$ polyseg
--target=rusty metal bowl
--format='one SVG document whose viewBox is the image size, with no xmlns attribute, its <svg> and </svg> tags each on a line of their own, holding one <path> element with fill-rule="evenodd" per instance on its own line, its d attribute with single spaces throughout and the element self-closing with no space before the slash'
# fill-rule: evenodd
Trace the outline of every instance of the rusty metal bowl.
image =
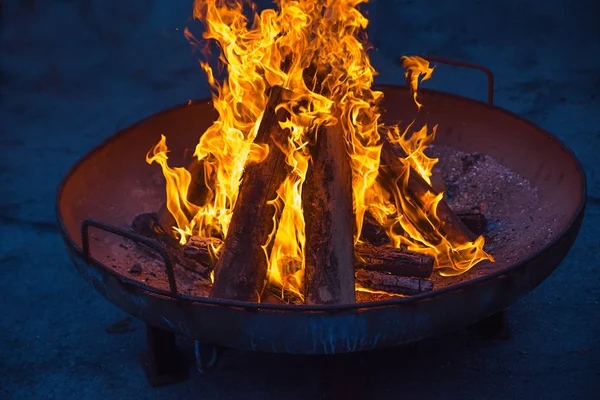
<svg viewBox="0 0 600 400">
<path fill-rule="evenodd" d="M 549 205 L 542 212 L 552 214 L 555 234 L 543 247 L 511 265 L 502 265 L 496 272 L 415 296 L 384 301 L 336 306 L 302 306 L 248 303 L 196 297 L 177 292 L 174 276 L 151 285 L 129 278 L 114 256 L 115 234 L 127 234 L 125 229 L 138 213 L 155 211 L 164 199 L 164 188 L 160 172 L 144 163 L 146 152 L 159 140 L 160 134 L 167 134 L 172 162 L 188 147 L 193 147 L 201 133 L 215 118 L 210 100 L 200 100 L 155 114 L 121 131 L 101 144 L 82 159 L 69 171 L 58 190 L 57 213 L 63 237 L 75 266 L 103 296 L 125 311 L 156 327 L 179 333 L 202 343 L 240 349 L 293 354 L 315 354 L 340 353 L 386 347 L 419 340 L 432 335 L 466 326 L 504 309 L 518 298 L 534 288 L 552 273 L 569 251 L 579 231 L 584 213 L 586 194 L 585 176 L 580 164 L 571 151 L 554 136 L 514 114 L 492 105 L 492 90 L 488 104 L 437 91 L 422 90 L 420 100 L 427 108 L 420 118 L 425 122 L 439 124 L 437 142 L 468 152 L 476 151 L 490 155 L 537 186 L 540 199 Z M 409 120 L 414 109 L 411 95 L 406 87 L 385 85 L 379 88 L 384 91 L 388 119 Z M 90 227 L 97 234 L 95 240 L 88 240 Z M 110 232 L 100 233 L 98 227 Z"/>
</svg>

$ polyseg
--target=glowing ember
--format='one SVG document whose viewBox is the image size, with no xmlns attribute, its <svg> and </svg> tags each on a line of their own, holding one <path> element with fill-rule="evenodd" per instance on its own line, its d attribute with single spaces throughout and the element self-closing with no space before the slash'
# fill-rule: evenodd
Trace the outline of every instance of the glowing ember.
<svg viewBox="0 0 600 400">
<path fill-rule="evenodd" d="M 194 205 L 187 199 L 191 178 L 187 169 L 169 167 L 167 161 L 167 145 L 165 137 L 148 153 L 147 162 L 160 164 L 166 179 L 167 207 L 177 222 L 172 231 L 183 245 L 191 235 L 225 237 L 236 201 L 244 166 L 263 161 L 270 149 L 253 143 L 267 102 L 267 91 L 276 84 L 283 87 L 291 93 L 280 106 L 287 111 L 288 119 L 279 125 L 290 132 L 288 142 L 283 149 L 290 171 L 271 203 L 275 208 L 275 228 L 264 247 L 272 243 L 268 275 L 270 283 L 301 296 L 304 272 L 304 222 L 301 197 L 303 184 L 310 160 L 307 144 L 312 143 L 319 126 L 339 123 L 342 127 L 351 161 L 353 177 L 353 203 L 358 239 L 367 209 L 385 229 L 395 245 L 435 257 L 437 270 L 444 275 L 456 275 L 464 272 L 480 261 L 493 259 L 483 251 L 484 237 L 479 237 L 473 242 L 454 242 L 442 234 L 436 210 L 443 194 L 426 193 L 417 201 L 412 200 L 406 191 L 410 172 L 415 170 L 427 183 L 436 160 L 425 156 L 424 151 L 434 138 L 436 127 L 413 130 L 411 125 L 402 133 L 397 126 L 386 126 L 381 123 L 379 105 L 384 93 L 371 89 L 376 72 L 369 62 L 364 31 L 369 21 L 356 7 L 367 0 L 279 0 L 277 10 L 268 9 L 259 13 L 239 2 L 208 0 L 195 0 L 194 17 L 205 24 L 204 39 L 217 41 L 221 51 L 219 59 L 228 76 L 217 82 L 213 68 L 204 62 L 200 63 L 214 89 L 213 102 L 219 118 L 202 134 L 194 154 L 204 165 L 204 180 L 208 190 L 203 202 Z M 407 157 L 400 160 L 403 167 L 394 182 L 379 178 L 381 134 L 403 149 Z M 407 57 L 402 60 L 418 108 L 417 89 L 420 82 L 431 77 L 433 70 L 427 61 L 418 57 Z M 313 83 L 317 68 L 324 77 L 318 88 Z M 193 43 L 200 44 L 187 30 L 186 35 Z M 250 9 L 253 16 L 249 19 L 243 14 Z"/>
</svg>

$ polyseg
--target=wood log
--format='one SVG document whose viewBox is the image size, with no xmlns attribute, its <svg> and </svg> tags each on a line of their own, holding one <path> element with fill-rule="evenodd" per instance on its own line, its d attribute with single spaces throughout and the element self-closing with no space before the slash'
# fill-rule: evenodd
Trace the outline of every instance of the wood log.
<svg viewBox="0 0 600 400">
<path fill-rule="evenodd" d="M 355 247 L 355 268 L 373 271 L 387 272 L 396 276 L 409 276 L 426 278 L 430 277 L 433 271 L 434 263 L 434 258 L 430 256 L 411 252 L 405 249 L 388 246 L 375 246 L 365 243 L 358 243 Z"/>
<path fill-rule="evenodd" d="M 455 242 L 462 243 L 471 242 L 478 237 L 466 227 L 448 205 L 444 198 L 437 205 L 437 214 L 441 222 L 440 230 L 446 237 Z M 381 138 L 383 144 L 381 154 L 381 162 L 382 166 L 388 166 L 398 177 L 403 169 L 399 159 L 405 157 L 402 150 L 397 146 L 391 143 L 388 136 L 382 133 Z M 409 177 L 407 190 L 418 204 L 422 205 L 420 199 L 428 192 L 437 194 L 418 172 L 411 168 Z"/>
<path fill-rule="evenodd" d="M 280 102 L 283 89 L 275 85 L 271 90 L 266 108 L 254 143 L 269 145 L 269 153 L 264 161 L 246 166 L 226 238 L 218 261 L 215 267 L 215 280 L 211 293 L 211 297 L 245 301 L 256 301 L 264 285 L 267 272 L 268 262 L 263 246 L 272 232 L 275 207 L 267 202 L 276 198 L 276 191 L 283 182 L 287 174 L 285 156 L 278 145 L 286 142 L 288 133 L 280 128 L 275 109 Z"/>
<path fill-rule="evenodd" d="M 482 212 L 480 207 L 475 207 L 465 210 L 460 210 L 456 212 L 457 217 L 459 217 L 463 224 L 470 230 L 475 234 L 480 235 L 486 232 L 487 226 L 487 220 Z"/>
<path fill-rule="evenodd" d="M 352 172 L 341 124 L 328 127 L 321 127 L 316 133 L 315 143 L 311 147 L 311 162 L 303 185 L 302 200 L 305 223 L 306 242 L 304 251 L 305 259 L 304 295 L 306 304 L 343 304 L 355 302 L 353 234 L 354 222 L 352 210 Z M 324 96 L 328 96 L 328 89 L 324 83 L 328 76 L 328 69 L 314 61 L 304 72 L 304 79 L 307 86 L 311 90 Z"/>
<path fill-rule="evenodd" d="M 131 225 L 132 230 L 138 234 L 152 239 L 166 251 L 173 263 L 177 264 L 189 271 L 198 274 L 204 278 L 208 278 L 213 268 L 212 262 L 205 262 L 187 257 L 185 257 L 177 240 L 163 231 L 158 222 L 156 213 L 144 213 L 135 217 Z M 158 257 L 155 251 L 150 249 L 146 246 L 140 245 L 138 250 L 151 254 L 152 259 Z"/>
<path fill-rule="evenodd" d="M 405 249 L 384 245 L 378 246 L 367 243 L 359 243 L 354 246 L 354 268 L 386 272 L 400 276 L 429 277 L 433 270 L 434 261 L 433 257 L 412 252 Z M 193 236 L 188 241 L 184 247 L 183 254 L 184 256 L 202 264 L 211 267 L 215 265 L 217 254 L 213 256 L 211 248 L 218 248 L 222 242 L 218 239 Z"/>
<path fill-rule="evenodd" d="M 299 305 L 304 303 L 302 297 L 290 291 L 281 292 L 281 288 L 269 285 L 264 290 L 261 295 L 261 303 L 267 302 L 265 300 L 272 302 L 275 297 L 277 299 L 276 303 L 281 304 L 290 304 Z"/>
<path fill-rule="evenodd" d="M 303 187 L 302 196 L 306 238 L 305 247 L 305 272 L 304 291 L 306 304 L 343 304 L 355 302 L 353 235 L 352 189 L 352 171 L 341 126 L 339 124 L 334 127 L 321 127 L 317 133 L 316 141 L 311 150 L 312 162 L 309 166 Z"/>
<path fill-rule="evenodd" d="M 382 272 L 362 270 L 356 270 L 356 281 L 364 288 L 398 294 L 411 295 L 433 290 L 434 284 L 432 280 L 414 277 L 407 277 L 390 275 Z"/>
<path fill-rule="evenodd" d="M 188 201 L 197 205 L 201 205 L 210 200 L 207 198 L 208 194 L 208 189 L 205 180 L 204 160 L 198 160 L 195 156 L 186 168 L 191 175 L 191 179 L 188 191 Z M 170 235 L 172 235 L 172 227 L 176 225 L 176 220 L 169 211 L 166 205 L 166 202 L 163 202 L 157 211 L 157 215 L 160 226 Z M 292 61 L 290 57 L 286 57 L 282 63 L 281 67 L 282 71 L 288 71 Z M 273 91 L 279 93 L 281 92 L 281 88 L 274 89 Z M 194 215 L 187 215 L 188 219 L 192 219 Z M 262 143 L 257 141 L 256 141 L 256 143 Z"/>
<path fill-rule="evenodd" d="M 364 216 L 360 239 L 374 245 L 378 246 L 390 243 L 390 239 L 386 232 L 386 231 L 372 215 L 368 210 Z"/>
<path fill-rule="evenodd" d="M 219 254 L 214 251 L 222 245 L 222 241 L 219 238 L 192 236 L 184 246 L 183 251 L 184 256 L 207 265 L 214 265 L 215 264 Z"/>
</svg>

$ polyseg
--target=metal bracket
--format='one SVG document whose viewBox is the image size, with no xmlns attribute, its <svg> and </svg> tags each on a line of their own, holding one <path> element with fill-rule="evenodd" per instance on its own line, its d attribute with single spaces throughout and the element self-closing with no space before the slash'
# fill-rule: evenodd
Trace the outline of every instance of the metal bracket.
<svg viewBox="0 0 600 400">
<path fill-rule="evenodd" d="M 123 229 L 102 223 L 98 221 L 88 219 L 84 221 L 81 226 L 82 247 L 82 251 L 84 259 L 89 262 L 92 258 L 90 252 L 89 229 L 91 227 L 131 240 L 138 244 L 144 245 L 159 253 L 164 263 L 169 283 L 170 293 L 174 298 L 178 298 L 177 284 L 176 283 L 172 261 L 165 249 L 163 248 L 154 241 L 148 238 Z"/>
</svg>

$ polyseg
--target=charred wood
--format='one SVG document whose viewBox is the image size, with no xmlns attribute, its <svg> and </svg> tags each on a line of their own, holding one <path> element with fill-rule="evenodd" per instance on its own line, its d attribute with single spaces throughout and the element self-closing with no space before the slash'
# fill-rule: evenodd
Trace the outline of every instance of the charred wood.
<svg viewBox="0 0 600 400">
<path fill-rule="evenodd" d="M 356 270 L 356 282 L 364 288 L 391 293 L 408 295 L 420 293 L 433 290 L 433 281 L 426 279 L 414 277 L 407 277 L 390 275 L 382 272 L 362 270 Z"/>
<path fill-rule="evenodd" d="M 213 265 L 209 262 L 203 262 L 195 260 L 191 258 L 185 257 L 180 245 L 172 236 L 166 234 L 159 225 L 156 213 L 144 213 L 135 217 L 132 223 L 131 227 L 134 232 L 138 234 L 152 239 L 166 251 L 173 263 L 182 267 L 188 271 L 198 275 L 205 279 L 208 279 Z M 156 257 L 154 251 L 149 249 L 142 245 L 136 246 L 140 252 L 147 254 L 152 258 Z M 132 273 L 136 273 L 135 269 Z"/>
<path fill-rule="evenodd" d="M 218 261 L 215 267 L 215 279 L 211 293 L 212 297 L 246 301 L 256 301 L 264 285 L 268 264 L 268 260 L 262 247 L 273 230 L 274 205 L 266 203 L 276 198 L 276 191 L 283 182 L 287 173 L 285 157 L 279 146 L 287 141 L 287 131 L 280 128 L 275 108 L 279 104 L 283 89 L 275 86 L 271 90 L 266 108 L 254 143 L 269 145 L 269 153 L 262 162 L 246 166 L 226 238 Z"/>
<path fill-rule="evenodd" d="M 346 150 L 345 139 L 339 124 L 334 127 L 321 127 L 317 133 L 316 141 L 311 150 L 312 160 L 303 186 L 302 199 L 304 213 L 306 238 L 305 247 L 305 304 L 342 304 L 355 302 L 353 235 L 352 188 L 352 173 L 349 157 Z"/>
<path fill-rule="evenodd" d="M 261 296 L 260 302 L 262 303 L 287 304 L 293 304 L 295 305 L 304 304 L 303 299 L 297 294 L 287 290 L 282 292 L 281 288 L 276 287 L 268 285 L 263 292 Z"/>
<path fill-rule="evenodd" d="M 377 246 L 370 243 L 359 243 L 354 246 L 354 268 L 385 272 L 400 276 L 429 277 L 433 271 L 434 261 L 433 257 L 386 245 Z M 214 266 L 218 253 L 213 255 L 214 249 L 218 249 L 222 243 L 219 239 L 192 236 L 183 248 L 183 255 L 188 258 L 207 266 Z M 298 299 L 291 298 L 290 302 L 296 303 Z"/>
<path fill-rule="evenodd" d="M 396 276 L 409 276 L 426 278 L 430 277 L 433 271 L 434 263 L 434 258 L 430 256 L 408 251 L 409 250 L 387 246 L 375 246 L 364 243 L 358 243 L 355 247 L 356 268 L 373 271 L 386 272 Z"/>
<path fill-rule="evenodd" d="M 470 242 L 476 239 L 476 235 L 467 228 L 456 215 L 448 205 L 444 198 L 437 205 L 437 214 L 441 222 L 440 231 L 454 242 Z M 396 176 L 401 176 L 403 170 L 403 166 L 399 160 L 405 156 L 402 150 L 391 142 L 387 135 L 383 134 L 381 136 L 383 144 L 381 154 L 381 165 L 389 167 Z M 407 190 L 414 200 L 422 206 L 421 200 L 427 192 L 437 194 L 418 172 L 411 168 L 409 177 Z"/>
<path fill-rule="evenodd" d="M 217 251 L 222 244 L 222 240 L 215 238 L 211 238 L 195 236 L 191 236 L 183 248 L 183 255 L 186 257 L 206 265 L 214 265 L 219 256 Z"/>
<path fill-rule="evenodd" d="M 386 231 L 372 215 L 368 210 L 365 214 L 362 227 L 360 239 L 374 245 L 379 246 L 390 243 L 390 239 L 386 232 Z"/>
</svg>

